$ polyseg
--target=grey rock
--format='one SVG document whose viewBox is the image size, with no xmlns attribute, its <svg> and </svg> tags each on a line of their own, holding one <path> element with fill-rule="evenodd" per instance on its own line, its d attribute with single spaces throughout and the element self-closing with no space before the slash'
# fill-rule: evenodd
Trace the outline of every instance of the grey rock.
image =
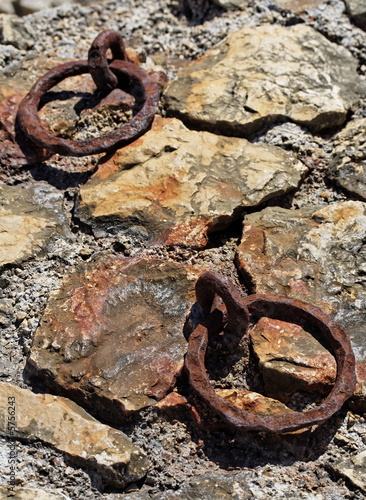
<svg viewBox="0 0 366 500">
<path fill-rule="evenodd" d="M 15 14 L 15 10 L 14 8 L 13 1 L 11 0 L 2 0 L 0 7 L 0 13 L 9 14 Z"/>
<path fill-rule="evenodd" d="M 32 47 L 34 43 L 32 38 L 30 35 L 23 19 L 13 15 L 4 14 L 0 14 L 0 44 L 7 45 L 11 45 L 18 49 L 28 49 Z"/>
<path fill-rule="evenodd" d="M 365 0 L 344 0 L 347 7 L 347 11 L 356 25 L 365 30 L 366 28 L 366 4 Z"/>
<path fill-rule="evenodd" d="M 181 118 L 191 124 L 228 134 L 245 136 L 281 118 L 291 120 L 315 130 L 334 127 L 343 123 L 350 108 L 363 92 L 363 85 L 357 73 L 357 61 L 346 49 L 329 41 L 310 27 L 300 24 L 289 28 L 273 25 L 266 25 L 255 28 L 244 28 L 232 34 L 197 61 L 180 70 L 177 77 L 168 88 L 165 94 L 165 103 L 170 114 Z"/>
<path fill-rule="evenodd" d="M 347 458 L 338 462 L 338 461 L 330 464 L 331 468 L 337 473 L 342 476 L 346 478 L 355 486 L 360 489 L 364 492 L 366 492 L 366 450 L 358 454 Z"/>
<path fill-rule="evenodd" d="M 212 473 L 203 476 L 196 479 L 192 479 L 176 492 L 165 492 L 158 497 L 154 497 L 154 500 L 173 500 L 177 499 L 182 500 L 200 500 L 204 499 L 227 500 L 245 500 L 253 498 L 253 496 L 249 489 L 243 474 L 237 474 L 227 475 L 216 473 Z"/>
<path fill-rule="evenodd" d="M 330 179 L 347 192 L 360 198 L 366 201 L 366 141 L 365 136 L 366 122 L 366 118 L 351 121 L 347 125 L 335 138 L 335 145 L 333 153 L 333 159 L 331 163 L 327 174 Z"/>
<path fill-rule="evenodd" d="M 215 4 L 225 9 L 226 10 L 234 10 L 238 9 L 243 10 L 248 6 L 248 0 L 214 0 Z"/>
<path fill-rule="evenodd" d="M 33 488 L 21 487 L 16 486 L 12 488 L 6 485 L 0 485 L 0 498 L 4 499 L 8 498 L 16 500 L 69 500 L 70 497 L 66 496 L 60 492 L 54 492 L 49 490 L 37 488 Z"/>
<path fill-rule="evenodd" d="M 147 470 L 148 462 L 143 451 L 136 447 L 125 434 L 99 422 L 70 400 L 48 394 L 35 394 L 28 390 L 17 387 L 1 381 L 0 386 L 0 402 L 2 408 L 8 408 L 15 411 L 14 425 L 8 425 L 8 416 L 13 414 L 5 411 L 0 414 L 0 435 L 26 440 L 39 440 L 66 454 L 75 463 L 97 470 L 103 477 L 105 482 L 118 487 L 122 487 L 129 483 L 137 480 L 144 476 Z"/>
<path fill-rule="evenodd" d="M 153 405 L 171 391 L 182 368 L 186 345 L 183 329 L 186 314 L 194 300 L 194 284 L 202 268 L 180 264 L 155 258 L 130 258 L 102 254 L 89 263 L 79 268 L 65 279 L 60 289 L 51 296 L 39 327 L 35 335 L 27 366 L 32 374 L 40 378 L 53 389 L 68 395 L 109 421 L 120 424 L 124 417 L 148 405 Z"/>
<path fill-rule="evenodd" d="M 61 193 L 45 183 L 37 183 L 37 185 L 9 186 L 0 183 L 0 267 L 5 264 L 16 263 L 29 258 L 44 250 L 51 237 L 57 234 L 70 235 L 63 209 L 63 197 Z"/>
<path fill-rule="evenodd" d="M 324 0 L 275 0 L 276 4 L 284 9 L 292 11 L 296 13 L 296 14 L 300 14 L 304 13 L 305 10 L 311 7 L 315 7 L 324 3 L 326 1 Z"/>
</svg>

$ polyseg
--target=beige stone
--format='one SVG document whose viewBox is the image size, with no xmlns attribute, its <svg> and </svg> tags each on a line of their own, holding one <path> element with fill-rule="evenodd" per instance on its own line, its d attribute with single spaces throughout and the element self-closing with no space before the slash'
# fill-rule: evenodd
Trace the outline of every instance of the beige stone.
<svg viewBox="0 0 366 500">
<path fill-rule="evenodd" d="M 316 7 L 322 4 L 326 1 L 324 0 L 275 0 L 276 4 L 284 9 L 292 11 L 298 14 L 302 13 L 307 9 L 311 7 Z"/>
<path fill-rule="evenodd" d="M 11 263 L 17 263 L 33 256 L 45 249 L 51 237 L 56 234 L 66 233 L 65 217 L 62 207 L 63 200 L 61 194 L 55 189 L 42 182 L 34 186 L 8 186 L 0 183 L 0 266 Z"/>
<path fill-rule="evenodd" d="M 289 408 L 284 404 L 276 400 L 251 391 L 234 389 L 221 389 L 215 391 L 218 395 L 235 405 L 244 410 L 257 415 L 273 415 L 294 413 L 294 411 Z"/>
<path fill-rule="evenodd" d="M 331 42 L 310 27 L 299 24 L 289 28 L 276 25 L 265 25 L 254 28 L 246 27 L 234 33 L 199 59 L 181 70 L 165 93 L 165 102 L 169 113 L 195 125 L 227 134 L 246 136 L 280 118 L 291 120 L 315 130 L 334 127 L 343 123 L 352 104 L 364 93 L 360 78 L 357 73 L 358 61 L 344 48 Z"/>
<path fill-rule="evenodd" d="M 366 492 L 366 451 L 362 451 L 361 453 L 348 457 L 343 460 L 332 462 L 331 468 L 339 474 L 347 479 L 355 486 L 364 492 Z"/>
<path fill-rule="evenodd" d="M 304 390 L 310 392 L 328 392 L 335 380 L 336 374 L 336 366 L 335 359 L 315 337 L 298 325 L 264 317 L 262 317 L 250 332 L 250 336 L 254 352 L 259 362 L 259 368 L 262 374 L 266 394 L 273 397 L 286 401 L 289 395 L 298 390 Z"/>
<path fill-rule="evenodd" d="M 100 166 L 98 171 L 80 190 L 80 202 L 76 214 L 85 222 L 91 224 L 96 233 L 101 233 L 111 225 L 115 228 L 119 223 L 122 227 L 141 226 L 147 230 L 150 238 L 169 244 L 184 244 L 201 247 L 207 243 L 207 234 L 225 227 L 239 217 L 245 207 L 253 207 L 264 201 L 296 188 L 307 169 L 294 155 L 279 148 L 268 145 L 256 145 L 242 139 L 189 130 L 178 120 L 157 118 L 151 130 L 132 144 L 122 149 L 108 162 Z"/>
<path fill-rule="evenodd" d="M 361 118 L 349 122 L 344 129 L 335 136 L 334 141 L 333 158 L 328 170 L 328 177 L 344 190 L 361 199 L 366 201 L 366 143 L 365 136 L 366 118 Z"/>
<path fill-rule="evenodd" d="M 29 390 L 23 389 L 5 382 L 0 382 L 0 404 L 3 409 L 15 407 L 15 425 L 10 427 L 13 437 L 29 440 L 40 440 L 45 443 L 64 453 L 76 463 L 98 470 L 102 475 L 106 483 L 121 487 L 140 478 L 146 473 L 148 464 L 146 456 L 143 451 L 136 447 L 126 435 L 119 431 L 97 421 L 76 404 L 68 399 L 47 394 L 34 394 Z M 9 436 L 8 417 L 8 411 L 2 411 L 0 415 L 0 434 Z"/>
<path fill-rule="evenodd" d="M 5 485 L 0 485 L 0 499 L 25 500 L 68 500 L 68 497 L 59 492 L 54 492 L 47 490 L 36 488 L 16 487 L 9 489 L 9 487 Z"/>
</svg>

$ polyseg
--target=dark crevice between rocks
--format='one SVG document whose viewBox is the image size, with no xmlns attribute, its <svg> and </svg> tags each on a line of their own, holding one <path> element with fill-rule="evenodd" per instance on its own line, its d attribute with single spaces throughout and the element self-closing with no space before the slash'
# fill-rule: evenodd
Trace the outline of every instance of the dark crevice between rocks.
<svg viewBox="0 0 366 500">
<path fill-rule="evenodd" d="M 38 163 L 31 166 L 29 170 L 32 176 L 35 181 L 45 181 L 56 188 L 56 189 L 63 190 L 75 187 L 78 187 L 86 182 L 96 170 L 97 166 L 90 170 L 78 172 L 70 172 L 61 168 L 59 169 L 47 163 Z"/>
<path fill-rule="evenodd" d="M 257 143 L 260 138 L 266 135 L 271 128 L 288 123 L 292 123 L 300 127 L 311 136 L 315 134 L 324 140 L 328 140 L 335 134 L 343 129 L 351 118 L 353 114 L 352 109 L 348 110 L 345 120 L 339 125 L 335 126 L 332 124 L 324 127 L 314 119 L 312 123 L 308 124 L 295 121 L 283 115 L 272 115 L 262 116 L 252 123 L 236 125 L 225 120 L 216 120 L 211 122 L 192 117 L 186 113 L 175 110 L 167 109 L 163 98 L 163 104 L 167 118 L 178 118 L 189 130 L 196 131 L 204 131 L 228 137 L 236 137 Z M 297 153 L 296 146 L 290 144 L 286 147 L 281 145 L 284 149 L 291 150 Z"/>
<path fill-rule="evenodd" d="M 205 249 L 212 248 L 218 248 L 226 244 L 227 239 L 232 238 L 237 238 L 237 244 L 240 244 L 242 233 L 243 219 L 244 221 L 245 216 L 253 213 L 260 212 L 267 207 L 278 206 L 278 207 L 290 209 L 292 205 L 294 196 L 301 186 L 305 179 L 303 179 L 298 187 L 276 197 L 270 198 L 255 206 L 251 207 L 237 207 L 235 215 L 231 223 L 224 229 L 208 232 L 208 241 Z"/>
</svg>

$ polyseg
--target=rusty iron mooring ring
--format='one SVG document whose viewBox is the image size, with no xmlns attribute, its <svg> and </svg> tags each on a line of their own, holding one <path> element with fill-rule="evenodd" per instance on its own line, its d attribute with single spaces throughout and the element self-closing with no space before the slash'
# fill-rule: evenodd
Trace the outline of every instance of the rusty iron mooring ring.
<svg viewBox="0 0 366 500">
<path fill-rule="evenodd" d="M 117 84 L 119 78 L 126 80 L 133 84 L 137 84 L 141 89 L 142 96 L 138 100 L 142 102 L 142 106 L 133 118 L 116 130 L 103 136 L 82 140 L 70 140 L 61 138 L 54 135 L 44 127 L 38 115 L 38 111 L 42 97 L 46 92 L 66 78 L 83 74 L 91 71 L 98 87 L 107 89 L 113 88 L 113 82 L 109 82 L 108 73 L 103 87 L 102 75 L 106 68 L 103 66 L 101 74 L 96 71 L 95 58 L 93 54 L 93 43 L 89 57 L 89 61 L 77 61 L 64 64 L 52 69 L 36 82 L 20 104 L 17 117 L 19 125 L 25 134 L 33 142 L 40 147 L 60 154 L 74 156 L 84 156 L 104 152 L 130 143 L 144 133 L 150 126 L 157 110 L 161 90 L 157 78 L 150 76 L 145 70 L 129 61 L 117 59 L 111 62 L 108 67 L 109 73 L 115 75 Z M 105 54 L 102 54 L 101 61 L 106 61 Z M 115 49 L 117 56 L 119 51 Z M 120 51 L 124 50 L 121 45 Z M 102 33 L 96 40 L 100 39 Z M 97 47 L 100 52 L 101 47 Z"/>
<path fill-rule="evenodd" d="M 189 337 L 185 365 L 191 385 L 196 392 L 206 403 L 214 411 L 233 429 L 241 431 L 263 431 L 275 433 L 281 433 L 293 431 L 326 421 L 340 409 L 344 403 L 353 393 L 356 385 L 355 364 L 355 358 L 348 338 L 343 329 L 319 308 L 298 300 L 265 295 L 251 295 L 244 299 L 240 298 L 240 303 L 237 307 L 248 311 L 250 316 L 254 318 L 265 316 L 290 322 L 306 322 L 314 327 L 323 334 L 331 346 L 337 365 L 337 371 L 336 380 L 330 393 L 320 405 L 308 411 L 291 414 L 261 416 L 250 413 L 238 407 L 216 394 L 211 385 L 205 366 L 205 357 L 209 339 L 208 329 L 203 324 L 199 324 Z M 225 283 L 220 275 L 216 273 L 209 272 L 202 275 L 199 279 L 196 286 L 198 302 L 207 313 L 214 294 L 219 287 L 220 294 L 224 301 L 231 292 L 233 285 L 222 292 Z M 240 295 L 238 293 L 230 299 L 235 302 Z M 228 317 L 232 312 L 233 308 L 231 304 L 228 308 Z M 243 325 L 247 322 L 248 318 L 244 318 Z"/>
</svg>

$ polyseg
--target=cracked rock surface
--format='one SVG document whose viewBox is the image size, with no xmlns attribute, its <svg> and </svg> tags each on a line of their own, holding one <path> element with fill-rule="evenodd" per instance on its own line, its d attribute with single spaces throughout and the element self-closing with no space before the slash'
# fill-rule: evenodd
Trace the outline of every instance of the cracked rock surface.
<svg viewBox="0 0 366 500">
<path fill-rule="evenodd" d="M 317 131 L 343 124 L 348 111 L 362 93 L 363 85 L 357 73 L 357 62 L 347 50 L 332 43 L 309 27 L 299 24 L 290 28 L 273 25 L 242 29 L 232 34 L 224 41 L 201 58 L 180 71 L 177 78 L 166 91 L 165 100 L 168 112 L 201 127 L 236 135 L 248 135 L 281 118 L 289 119 Z"/>
<path fill-rule="evenodd" d="M 81 465 L 88 465 L 95 469 L 100 470 L 106 482 L 114 486 L 122 487 L 129 483 L 139 479 L 145 474 L 148 467 L 148 462 L 145 454 L 137 447 L 121 432 L 102 424 L 93 418 L 71 400 L 46 394 L 35 394 L 28 390 L 19 388 L 3 381 L 0 385 L 0 403 L 3 408 L 10 406 L 9 401 L 15 401 L 17 415 L 14 436 L 26 440 L 39 440 L 66 454 L 73 461 Z M 7 416 L 5 412 L 1 415 L 0 430 L 1 435 L 5 435 L 9 427 Z"/>
<path fill-rule="evenodd" d="M 117 153 L 107 163 L 103 163 L 95 174 L 80 190 L 80 202 L 76 213 L 83 222 L 91 224 L 96 233 L 116 231 L 118 226 L 123 230 L 132 226 L 146 233 L 147 238 L 167 244 L 181 244 L 203 247 L 207 244 L 209 233 L 228 227 L 233 221 L 238 219 L 245 208 L 255 206 L 271 198 L 283 195 L 297 187 L 308 169 L 290 153 L 279 148 L 267 145 L 254 145 L 244 139 L 221 136 L 207 132 L 200 132 L 187 129 L 179 120 L 157 118 L 151 130 L 142 137 Z"/>
</svg>

